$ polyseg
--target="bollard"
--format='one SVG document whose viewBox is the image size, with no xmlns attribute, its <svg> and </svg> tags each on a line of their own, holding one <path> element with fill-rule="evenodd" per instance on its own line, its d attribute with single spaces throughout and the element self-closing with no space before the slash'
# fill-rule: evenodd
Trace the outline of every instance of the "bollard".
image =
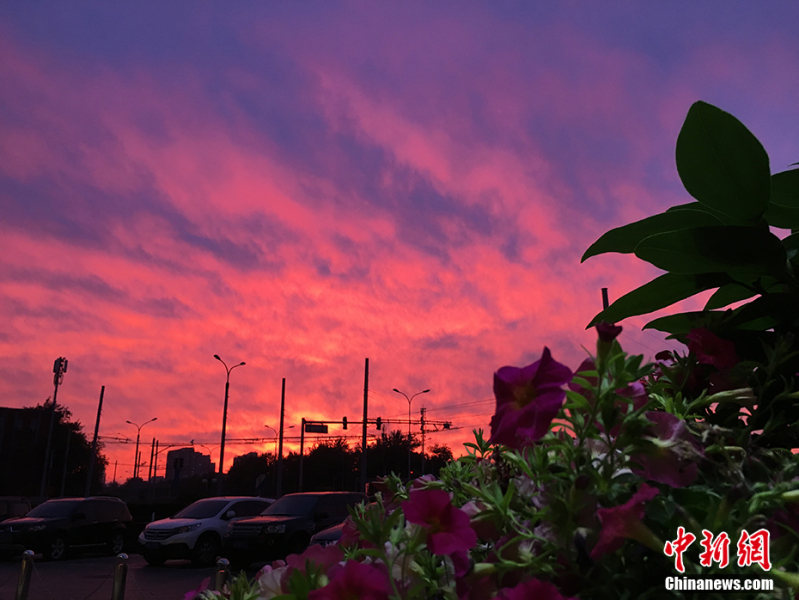
<svg viewBox="0 0 799 600">
<path fill-rule="evenodd" d="M 229 570 L 230 564 L 228 560 L 221 557 L 217 559 L 213 590 L 221 592 L 226 582 L 227 576 Z"/>
<path fill-rule="evenodd" d="M 112 595 L 111 600 L 124 600 L 125 595 L 126 579 L 128 567 L 127 561 L 128 559 L 128 554 L 122 553 L 117 556 L 117 563 L 115 566 L 113 584 Z"/>
<path fill-rule="evenodd" d="M 34 552 L 31 550 L 25 550 L 22 557 L 21 571 L 20 572 L 15 600 L 27 600 L 29 591 L 30 583 L 33 567 L 33 562 Z"/>
</svg>

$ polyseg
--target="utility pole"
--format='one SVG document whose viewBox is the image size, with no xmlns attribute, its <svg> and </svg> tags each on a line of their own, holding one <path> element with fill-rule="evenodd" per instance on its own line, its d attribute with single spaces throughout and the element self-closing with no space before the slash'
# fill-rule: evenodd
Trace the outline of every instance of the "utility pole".
<svg viewBox="0 0 799 600">
<path fill-rule="evenodd" d="M 304 436 L 306 424 L 304 416 L 301 420 L 301 430 L 300 451 L 299 464 L 298 491 L 301 492 L 303 491 L 303 471 L 304 449 Z"/>
<path fill-rule="evenodd" d="M 363 408 L 362 439 L 361 471 L 360 482 L 360 490 L 365 493 L 367 481 L 367 431 L 368 409 L 368 387 L 369 365 L 369 359 L 365 358 L 364 385 Z"/>
<path fill-rule="evenodd" d="M 155 451 L 153 469 L 153 477 L 157 479 L 157 465 L 159 450 L 159 440 L 156 440 L 155 445 Z"/>
<path fill-rule="evenodd" d="M 279 498 L 282 494 L 283 468 L 283 445 L 284 425 L 285 403 L 285 397 L 286 379 L 282 378 L 280 415 L 279 434 L 279 445 L 277 463 L 277 472 L 276 497 Z"/>
<path fill-rule="evenodd" d="M 156 441 L 154 436 L 152 439 L 151 452 L 150 459 L 148 467 L 148 482 L 152 481 L 153 473 L 153 463 L 155 448 L 155 443 Z"/>
<path fill-rule="evenodd" d="M 67 372 L 68 360 L 63 357 L 58 357 L 54 362 L 53 370 L 54 376 L 54 390 L 51 407 L 48 434 L 45 451 L 44 462 L 40 487 L 40 497 L 45 497 L 49 469 L 50 457 L 54 424 L 58 387 L 63 380 L 63 375 Z"/>
<path fill-rule="evenodd" d="M 426 408 L 421 406 L 420 412 L 421 416 L 420 421 L 421 434 L 422 442 L 422 464 L 421 475 L 425 474 L 426 461 L 425 454 L 425 428 L 424 430 L 425 422 L 425 416 Z"/>
<path fill-rule="evenodd" d="M 89 496 L 90 494 L 95 465 L 97 461 L 97 448 L 99 428 L 104 394 L 104 384 L 101 388 L 97 412 L 96 422 L 93 437 L 87 478 L 84 496 Z"/>
<path fill-rule="evenodd" d="M 66 446 L 63 461 L 62 477 L 61 478 L 60 492 L 59 494 L 62 498 L 64 495 L 68 464 L 70 450 L 71 436 L 71 432 L 67 427 L 66 433 L 67 437 L 66 442 Z"/>
</svg>

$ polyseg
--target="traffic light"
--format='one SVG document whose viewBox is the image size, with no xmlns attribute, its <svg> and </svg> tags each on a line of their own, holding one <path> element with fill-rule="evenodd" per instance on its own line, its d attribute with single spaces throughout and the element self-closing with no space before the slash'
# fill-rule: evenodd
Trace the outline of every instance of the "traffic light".
<svg viewBox="0 0 799 600">
<path fill-rule="evenodd" d="M 376 429 L 380 430 L 382 427 L 382 419 L 381 417 L 377 417 L 375 422 L 376 428 Z"/>
<path fill-rule="evenodd" d="M 348 427 L 348 421 L 346 416 L 344 416 L 342 422 L 343 428 L 345 431 Z"/>
</svg>

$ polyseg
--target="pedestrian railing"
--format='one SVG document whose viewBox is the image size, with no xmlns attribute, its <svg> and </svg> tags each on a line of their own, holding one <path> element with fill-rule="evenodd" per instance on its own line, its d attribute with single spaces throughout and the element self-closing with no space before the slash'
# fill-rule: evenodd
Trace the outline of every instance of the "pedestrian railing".
<svg viewBox="0 0 799 600">
<path fill-rule="evenodd" d="M 30 585 L 34 566 L 34 553 L 31 549 L 23 552 L 15 600 L 29 600 Z M 124 600 L 128 568 L 128 554 L 121 553 L 117 556 L 114 571 L 111 600 Z M 216 564 L 213 580 L 213 589 L 220 591 L 224 588 L 230 573 L 230 562 L 224 558 L 218 558 Z"/>
</svg>

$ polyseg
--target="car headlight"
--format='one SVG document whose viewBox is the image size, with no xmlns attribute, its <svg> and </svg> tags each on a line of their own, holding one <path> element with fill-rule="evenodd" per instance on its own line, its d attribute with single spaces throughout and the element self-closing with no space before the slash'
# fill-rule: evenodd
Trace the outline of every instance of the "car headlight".
<svg viewBox="0 0 799 600">
<path fill-rule="evenodd" d="M 286 528 L 285 524 L 271 524 L 264 527 L 263 531 L 267 534 L 280 534 L 285 532 Z"/>
<path fill-rule="evenodd" d="M 30 533 L 31 532 L 35 532 L 44 530 L 47 527 L 44 525 L 34 525 L 29 528 Z"/>
<path fill-rule="evenodd" d="M 182 526 L 177 528 L 176 533 L 180 534 L 181 533 L 185 533 L 196 529 L 200 527 L 202 523 L 194 523 L 194 524 Z"/>
</svg>

